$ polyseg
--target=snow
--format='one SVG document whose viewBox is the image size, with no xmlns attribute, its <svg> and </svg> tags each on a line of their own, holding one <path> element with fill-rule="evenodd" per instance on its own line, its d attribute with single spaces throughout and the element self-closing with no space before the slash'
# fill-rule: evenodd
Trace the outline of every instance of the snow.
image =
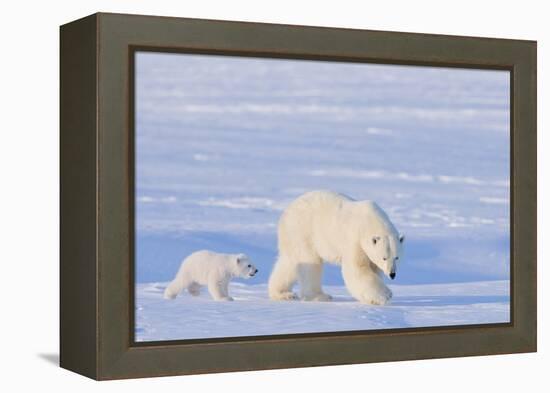
<svg viewBox="0 0 550 393">
<path fill-rule="evenodd" d="M 399 291 L 411 284 L 423 295 L 432 285 L 466 283 L 493 282 L 497 286 L 509 280 L 510 216 L 509 71 L 358 64 L 217 56 L 147 53 L 137 54 L 136 71 L 136 280 L 139 288 L 171 280 L 185 256 L 200 249 L 248 254 L 261 272 L 251 280 L 235 283 L 237 291 L 249 288 L 260 303 L 266 302 L 260 290 L 267 280 L 277 253 L 276 223 L 283 209 L 300 194 L 316 189 L 329 189 L 360 199 L 374 199 L 387 213 L 406 238 L 406 250 L 393 285 Z M 249 307 L 251 314 L 220 313 L 246 335 L 278 333 L 267 326 L 247 325 L 251 318 L 262 319 L 259 310 L 292 312 L 299 319 L 290 325 L 301 331 L 313 328 L 305 322 L 307 313 L 326 309 L 365 310 L 346 301 L 327 305 L 312 305 L 300 302 L 286 305 L 256 306 L 246 299 L 226 306 L 230 310 Z M 483 324 L 491 314 L 485 307 L 501 307 L 509 301 L 501 299 L 497 302 L 453 304 L 448 316 L 434 311 L 430 303 L 393 303 L 391 310 L 414 308 L 414 312 L 402 312 L 408 319 L 391 319 L 409 327 L 427 320 L 432 312 L 435 325 L 454 319 Z M 161 340 L 142 325 L 141 317 L 151 317 L 149 329 L 174 330 L 173 337 L 190 338 L 179 322 L 168 328 L 172 309 L 188 303 L 164 303 L 150 298 L 136 312 L 138 328 L 148 332 L 144 340 Z M 340 269 L 329 264 L 325 269 L 323 283 L 336 291 L 344 291 Z M 321 330 L 367 328 L 368 323 L 350 315 L 349 322 L 335 326 L 315 320 L 313 327 Z M 186 299 L 207 306 L 207 299 Z"/>
<path fill-rule="evenodd" d="M 233 283 L 230 287 L 230 294 L 236 300 L 232 302 L 217 302 L 212 300 L 204 288 L 201 295 L 197 297 L 184 293 L 174 300 L 166 300 L 161 297 L 166 283 L 138 284 L 136 290 L 137 317 L 136 322 L 136 340 L 141 341 L 254 336 L 263 335 L 349 331 L 413 327 L 465 325 L 483 323 L 505 323 L 509 321 L 509 281 L 492 281 L 454 284 L 408 285 L 390 285 L 395 295 L 392 304 L 385 306 L 369 306 L 356 302 L 342 286 L 325 286 L 326 292 L 333 296 L 332 302 L 273 302 L 268 299 L 266 284 L 247 285 L 242 283 Z"/>
</svg>

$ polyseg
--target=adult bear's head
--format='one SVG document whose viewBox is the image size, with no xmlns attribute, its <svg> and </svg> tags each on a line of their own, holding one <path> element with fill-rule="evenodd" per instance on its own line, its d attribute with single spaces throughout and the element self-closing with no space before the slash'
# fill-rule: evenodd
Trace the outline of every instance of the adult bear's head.
<svg viewBox="0 0 550 393">
<path fill-rule="evenodd" d="M 402 235 L 397 236 L 387 235 L 375 235 L 370 238 L 372 239 L 366 241 L 367 244 L 363 245 L 363 249 L 371 261 L 385 274 L 393 280 L 396 276 L 398 262 L 402 253 L 402 247 L 404 240 L 404 236 Z"/>
<path fill-rule="evenodd" d="M 371 261 L 386 275 L 393 280 L 396 276 L 397 266 L 403 254 L 404 235 L 399 234 L 387 215 L 377 204 L 371 201 L 367 201 L 363 205 L 363 211 L 366 215 L 361 215 L 364 221 L 361 224 L 363 230 L 361 232 L 361 247 Z"/>
</svg>

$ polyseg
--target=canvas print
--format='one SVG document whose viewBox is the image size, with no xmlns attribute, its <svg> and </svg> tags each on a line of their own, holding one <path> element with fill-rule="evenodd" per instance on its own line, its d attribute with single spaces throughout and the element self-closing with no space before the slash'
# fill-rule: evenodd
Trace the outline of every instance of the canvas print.
<svg viewBox="0 0 550 393">
<path fill-rule="evenodd" d="M 193 54 L 137 51 L 134 58 L 135 114 L 135 293 L 135 342 L 260 336 L 505 323 L 510 322 L 510 71 Z"/>
</svg>

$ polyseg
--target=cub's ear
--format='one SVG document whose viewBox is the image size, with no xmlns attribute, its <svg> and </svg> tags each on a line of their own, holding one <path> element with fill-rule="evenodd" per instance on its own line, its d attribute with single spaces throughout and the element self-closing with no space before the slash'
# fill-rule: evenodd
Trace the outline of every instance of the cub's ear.
<svg viewBox="0 0 550 393">
<path fill-rule="evenodd" d="M 378 236 L 373 236 L 372 241 L 372 242 L 375 246 L 380 239 L 380 237 Z"/>
<path fill-rule="evenodd" d="M 405 239 L 405 237 L 402 233 L 399 237 L 400 244 L 401 243 L 403 243 Z"/>
<path fill-rule="evenodd" d="M 245 258 L 246 260 L 246 255 L 244 254 L 238 254 L 236 257 L 236 261 L 238 264 L 241 263 Z"/>
</svg>

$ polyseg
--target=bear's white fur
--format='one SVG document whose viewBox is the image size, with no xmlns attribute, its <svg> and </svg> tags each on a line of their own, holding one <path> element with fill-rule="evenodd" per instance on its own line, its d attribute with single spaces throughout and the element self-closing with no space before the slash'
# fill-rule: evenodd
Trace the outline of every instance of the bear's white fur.
<svg viewBox="0 0 550 393">
<path fill-rule="evenodd" d="M 199 296 L 201 286 L 207 286 L 209 292 L 214 300 L 223 300 L 230 301 L 234 299 L 229 296 L 228 290 L 228 286 L 231 279 L 235 277 L 249 278 L 255 275 L 258 271 L 245 254 L 227 254 L 217 253 L 205 250 L 195 252 L 184 259 L 173 281 L 169 284 L 165 290 L 164 295 L 165 299 L 173 299 L 185 288 L 192 296 Z"/>
<path fill-rule="evenodd" d="M 279 255 L 269 279 L 269 295 L 272 300 L 290 300 L 298 297 L 291 291 L 295 281 L 299 281 L 302 300 L 330 301 L 330 296 L 322 292 L 321 282 L 323 262 L 330 262 L 341 265 L 343 277 L 347 288 L 351 295 L 361 302 L 371 304 L 383 305 L 391 299 L 392 293 L 382 280 L 382 272 L 394 279 L 398 260 L 401 256 L 404 237 L 399 235 L 396 229 L 384 211 L 374 201 L 356 201 L 343 195 L 327 191 L 313 191 L 300 196 L 287 207 L 279 221 L 278 230 L 278 241 Z"/>
</svg>

